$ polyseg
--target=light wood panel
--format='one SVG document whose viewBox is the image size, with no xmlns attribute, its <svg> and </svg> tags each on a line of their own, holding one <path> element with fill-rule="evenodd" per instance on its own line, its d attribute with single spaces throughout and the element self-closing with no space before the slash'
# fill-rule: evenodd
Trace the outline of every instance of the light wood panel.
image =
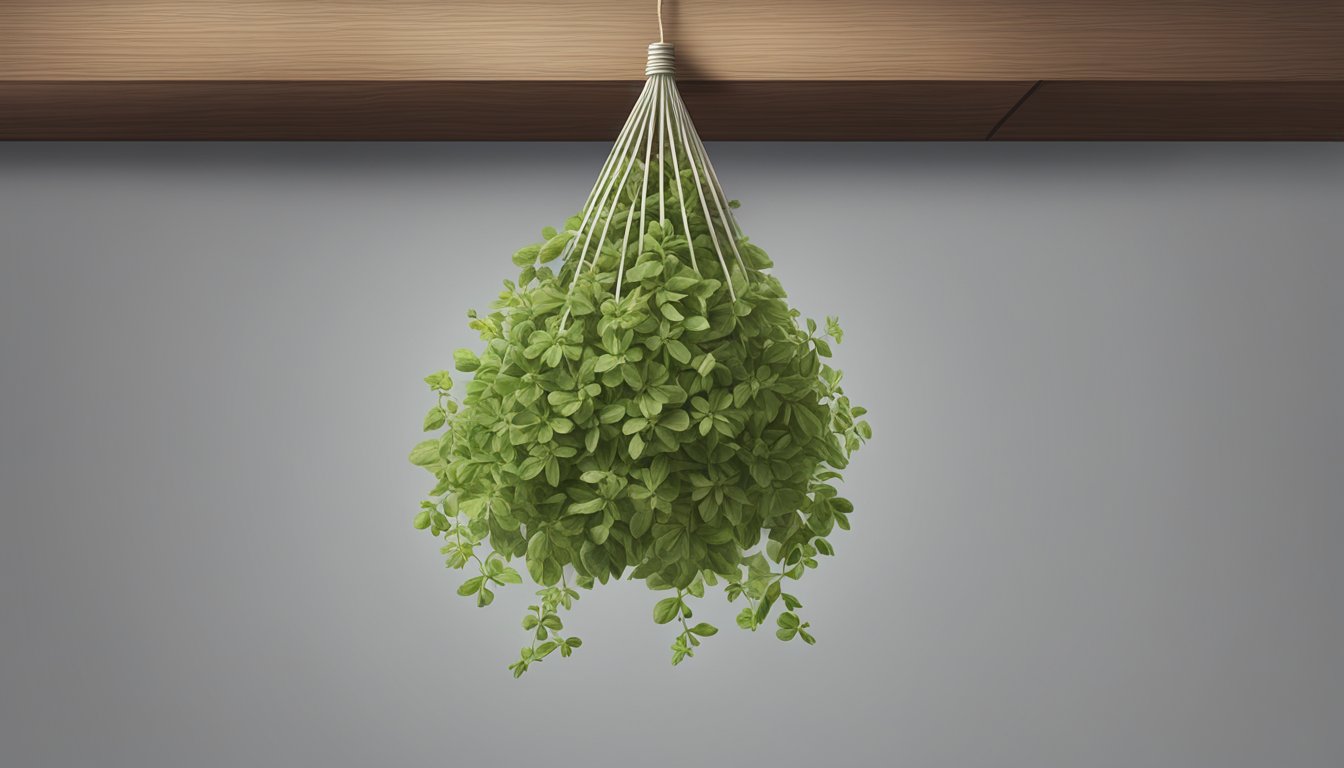
<svg viewBox="0 0 1344 768">
<path fill-rule="evenodd" d="M 691 79 L 755 80 L 956 79 L 960 80 L 1113 79 L 1223 80 L 1334 79 L 1344 78 L 1344 2 L 1337 0 L 694 0 L 666 0 L 667 30 Z M 640 78 L 644 45 L 658 38 L 652 0 L 8 0 L 0 4 L 0 79 L 128 80 L 182 79 L 619 80 Z"/>
</svg>

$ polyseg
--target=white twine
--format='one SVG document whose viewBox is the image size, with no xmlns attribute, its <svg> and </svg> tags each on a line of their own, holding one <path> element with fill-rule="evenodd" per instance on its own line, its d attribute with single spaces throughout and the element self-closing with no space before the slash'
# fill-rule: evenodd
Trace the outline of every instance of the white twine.
<svg viewBox="0 0 1344 768">
<path fill-rule="evenodd" d="M 621 299 L 626 262 L 633 250 L 636 259 L 642 251 L 651 173 L 657 169 L 658 221 L 666 219 L 664 165 L 669 156 L 683 203 L 679 214 L 693 270 L 700 272 L 691 235 L 685 197 L 687 193 L 681 180 L 681 156 L 684 152 L 698 204 L 708 226 L 711 243 L 732 299 L 737 300 L 727 259 L 729 252 L 748 280 L 749 271 L 736 242 L 743 234 L 728 204 L 720 182 L 675 83 L 673 45 L 662 40 L 661 0 L 659 0 L 660 41 L 649 45 L 645 72 L 647 80 L 582 209 L 581 224 L 561 254 L 565 262 L 578 258 L 568 290 L 571 294 L 585 268 L 593 268 L 599 259 L 618 206 L 633 172 L 638 174 L 640 192 L 638 238 L 633 249 L 628 245 L 634 217 L 628 215 L 622 235 L 614 297 Z M 571 312 L 566 308 L 559 329 L 564 330 Z M 656 125 L 658 136 L 655 158 L 653 134 Z"/>
</svg>

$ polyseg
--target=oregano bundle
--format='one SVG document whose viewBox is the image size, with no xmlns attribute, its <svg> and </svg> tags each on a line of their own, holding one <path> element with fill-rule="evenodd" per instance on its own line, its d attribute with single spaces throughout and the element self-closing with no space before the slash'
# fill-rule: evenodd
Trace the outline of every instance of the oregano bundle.
<svg viewBox="0 0 1344 768">
<path fill-rule="evenodd" d="M 834 551 L 828 538 L 835 528 L 848 529 L 852 506 L 834 486 L 853 451 L 872 435 L 862 407 L 852 405 L 840 386 L 842 373 L 826 363 L 843 334 L 835 317 L 820 325 L 791 309 L 766 253 L 744 236 L 724 206 L 698 139 L 652 148 L 657 106 L 647 113 L 646 153 L 614 151 L 602 178 L 609 179 L 604 196 L 596 186 L 584 211 L 513 255 L 519 278 L 507 282 L 487 314 L 467 313 L 484 347 L 456 350 L 453 366 L 471 378 L 456 391 L 449 370 L 425 378 L 437 400 L 422 425 L 441 434 L 416 445 L 409 458 L 438 479 L 413 524 L 440 539 L 448 567 L 476 571 L 457 591 L 487 607 L 498 588 L 523 581 L 517 562 L 540 588 L 521 625 L 531 638 L 510 668 L 516 677 L 555 651 L 567 657 L 581 644 L 559 616 L 585 591 L 613 579 L 636 578 L 666 595 L 653 602 L 653 621 L 677 626 L 671 661 L 678 664 L 718 630 L 707 622 L 692 623 L 692 600 L 721 585 L 729 601 L 744 601 L 736 624 L 754 632 L 773 616 L 778 638 L 815 643 L 799 599 L 784 587 Z"/>
</svg>

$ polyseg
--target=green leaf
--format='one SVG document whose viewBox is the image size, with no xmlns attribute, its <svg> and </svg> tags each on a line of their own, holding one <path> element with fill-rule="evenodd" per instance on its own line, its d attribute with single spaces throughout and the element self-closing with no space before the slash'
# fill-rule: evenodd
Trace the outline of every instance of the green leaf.
<svg viewBox="0 0 1344 768">
<path fill-rule="evenodd" d="M 512 257 L 513 263 L 520 267 L 525 267 L 534 263 L 537 259 L 541 247 L 538 243 L 524 247 L 515 252 Z"/>
<path fill-rule="evenodd" d="M 468 349 L 459 349 L 454 352 L 454 364 L 457 371 L 464 372 L 473 372 L 479 368 L 480 362 L 475 353 Z"/>
<path fill-rule="evenodd" d="M 539 475 L 545 468 L 547 461 L 544 457 L 538 456 L 528 456 L 518 468 L 518 473 L 521 480 L 529 480 Z"/>
<path fill-rule="evenodd" d="M 600 498 L 597 498 L 586 501 L 570 505 L 567 510 L 567 514 L 574 515 L 589 515 L 602 510 L 606 503 L 604 499 Z"/>
<path fill-rule="evenodd" d="M 419 466 L 429 466 L 437 463 L 441 460 L 439 452 L 441 441 L 437 439 L 424 441 L 417 444 L 410 454 L 409 459 L 412 464 Z"/>
<path fill-rule="evenodd" d="M 477 576 L 469 579 L 462 583 L 458 588 L 457 593 L 462 596 L 468 596 L 474 594 L 480 589 L 483 582 L 483 577 Z"/>
<path fill-rule="evenodd" d="M 687 330 L 695 332 L 708 330 L 710 326 L 708 320 L 701 316 L 692 316 L 686 318 L 682 324 Z"/>
<path fill-rule="evenodd" d="M 653 511 L 650 507 L 635 511 L 629 525 L 631 534 L 637 538 L 643 537 L 645 533 L 649 530 L 653 517 Z"/>
<path fill-rule="evenodd" d="M 423 431 L 430 431 L 444 426 L 446 419 L 446 411 L 441 407 L 435 405 L 426 415 L 423 422 Z"/>
<path fill-rule="evenodd" d="M 660 624 L 666 624 L 677 618 L 680 611 L 680 599 L 677 597 L 670 597 L 659 601 L 655 606 L 653 614 L 655 623 Z"/>
<path fill-rule="evenodd" d="M 684 364 L 690 361 L 691 357 L 691 353 L 685 344 L 676 339 L 672 339 L 665 342 L 665 346 L 669 355 L 677 362 Z"/>
<path fill-rule="evenodd" d="M 582 292 L 575 292 L 570 295 L 570 308 L 572 312 L 576 317 L 580 317 L 594 313 L 596 311 L 596 307 L 586 293 Z"/>
<path fill-rule="evenodd" d="M 551 550 L 549 539 L 544 531 L 537 531 L 530 536 L 527 547 L 527 559 L 530 561 L 535 560 L 539 561 L 549 557 Z"/>
<path fill-rule="evenodd" d="M 707 623 L 701 622 L 690 628 L 690 631 L 695 634 L 701 636 L 712 636 L 718 632 L 717 628 Z"/>
<path fill-rule="evenodd" d="M 707 353 L 702 359 L 696 370 L 701 377 L 707 377 L 713 370 L 716 364 L 715 356 L 711 353 Z"/>
<path fill-rule="evenodd" d="M 663 265 L 661 261 L 654 259 L 641 263 L 630 269 L 626 274 L 627 279 L 632 282 L 644 280 L 658 275 L 663 272 Z"/>
<path fill-rule="evenodd" d="M 826 321 L 826 331 L 834 340 L 838 344 L 843 341 L 843 332 L 839 323 L 838 317 L 827 316 Z"/>
<path fill-rule="evenodd" d="M 567 230 L 559 233 L 549 239 L 540 247 L 539 254 L 539 259 L 543 264 L 552 261 L 561 255 L 567 243 L 574 237 L 575 233 Z"/>
<path fill-rule="evenodd" d="M 658 423 L 660 427 L 664 427 L 673 431 L 678 432 L 686 430 L 690 424 L 690 418 L 688 412 L 681 410 L 675 410 L 664 414 L 660 419 Z"/>
<path fill-rule="evenodd" d="M 772 601 L 768 599 L 761 599 L 757 605 L 754 617 L 755 624 L 761 625 L 767 617 L 772 606 Z"/>
<path fill-rule="evenodd" d="M 452 380 L 449 371 L 440 371 L 425 377 L 424 381 L 430 386 L 432 391 L 446 392 L 452 388 Z"/>
</svg>

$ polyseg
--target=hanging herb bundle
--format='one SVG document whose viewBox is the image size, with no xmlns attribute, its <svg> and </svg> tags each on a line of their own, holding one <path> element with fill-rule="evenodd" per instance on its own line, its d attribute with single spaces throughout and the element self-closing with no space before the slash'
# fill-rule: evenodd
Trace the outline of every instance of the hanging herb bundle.
<svg viewBox="0 0 1344 768">
<path fill-rule="evenodd" d="M 631 577 L 667 594 L 652 605 L 655 623 L 677 623 L 671 661 L 679 663 L 718 629 L 705 622 L 692 623 L 692 600 L 721 585 L 729 601 L 744 601 L 736 624 L 753 631 L 773 618 L 778 638 L 814 643 L 798 599 L 785 587 L 834 551 L 827 538 L 835 528 L 848 529 L 852 505 L 834 487 L 852 452 L 872 435 L 862 407 L 853 406 L 840 388 L 841 372 L 826 363 L 843 334 L 835 318 L 800 323 L 764 252 L 742 234 L 672 81 L 670 44 L 650 45 L 649 80 L 581 213 L 513 255 L 519 278 L 507 282 L 487 314 L 467 313 L 485 348 L 454 353 L 455 370 L 472 375 L 457 400 L 448 370 L 426 377 L 438 401 L 424 419 L 424 430 L 442 433 L 415 446 L 409 458 L 438 479 L 413 524 L 442 539 L 448 567 L 478 569 L 457 591 L 489 606 L 498 587 L 523 581 L 517 561 L 541 588 L 522 624 L 531 639 L 511 668 L 516 677 L 555 651 L 568 657 L 581 641 L 565 632 L 560 613 L 596 584 Z"/>
</svg>

